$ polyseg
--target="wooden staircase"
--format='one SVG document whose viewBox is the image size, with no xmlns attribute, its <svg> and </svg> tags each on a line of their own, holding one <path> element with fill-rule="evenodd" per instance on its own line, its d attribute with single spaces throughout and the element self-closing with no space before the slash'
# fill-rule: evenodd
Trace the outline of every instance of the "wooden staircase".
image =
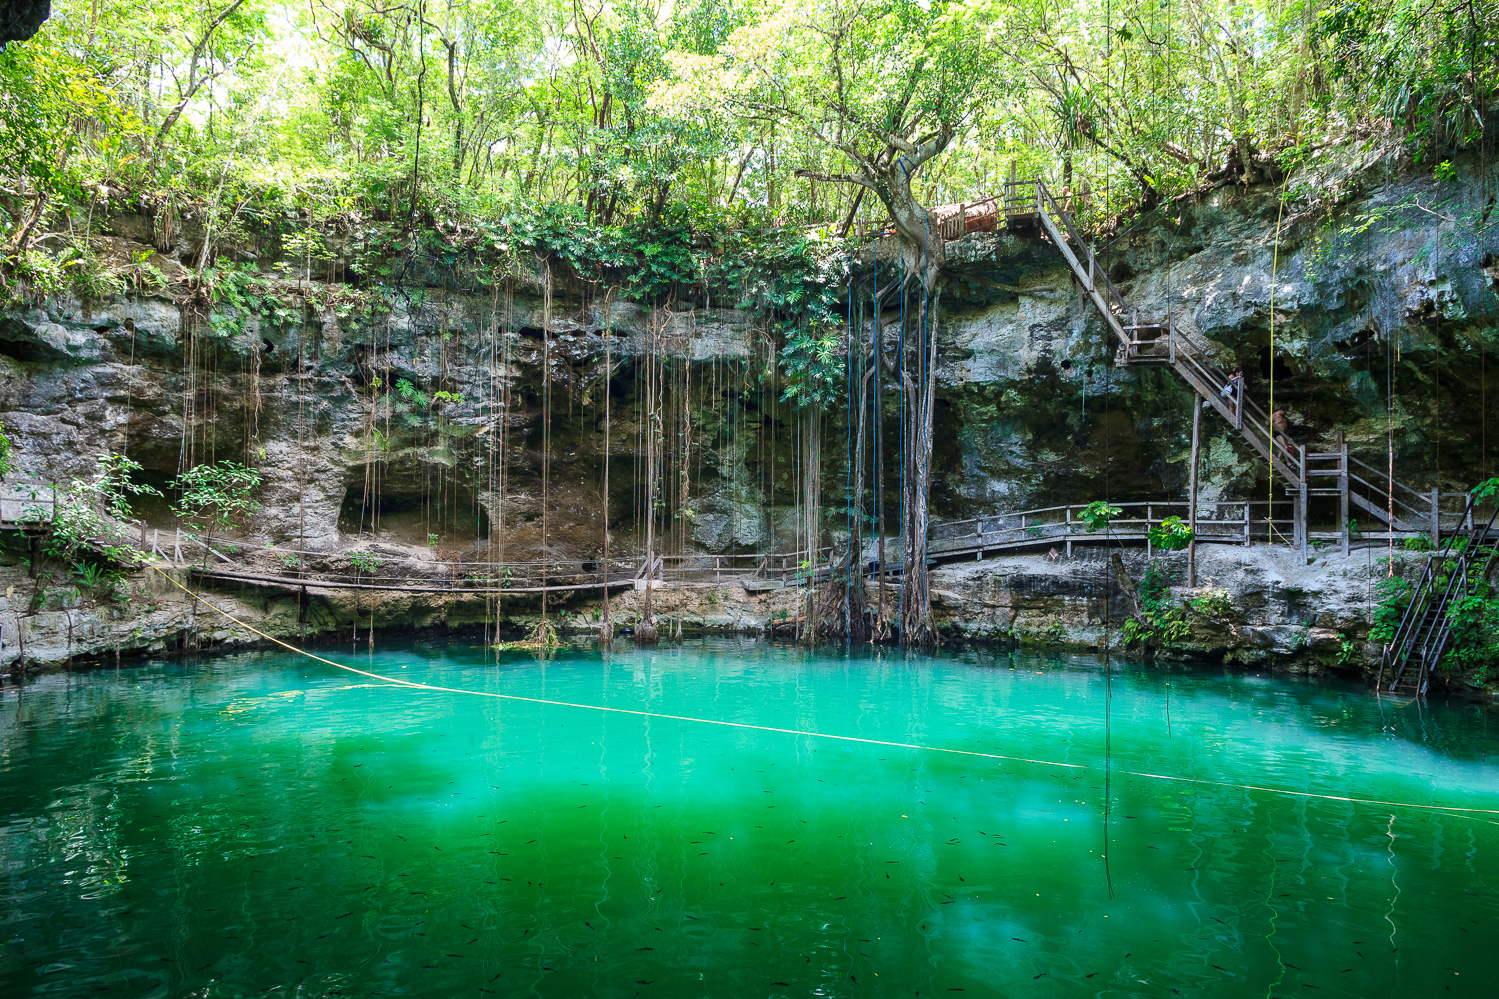
<svg viewBox="0 0 1499 999">
<path fill-rule="evenodd" d="M 1350 545 L 1350 512 L 1359 510 L 1385 525 L 1388 532 L 1424 533 L 1440 544 L 1443 494 L 1416 490 L 1396 480 L 1388 469 L 1381 470 L 1350 456 L 1340 431 L 1336 451 L 1317 453 L 1274 433 L 1269 414 L 1253 399 L 1246 396 L 1242 380 L 1230 387 L 1230 375 L 1212 361 L 1209 351 L 1177 328 L 1169 314 L 1163 322 L 1141 322 L 1138 313 L 1097 265 L 1093 249 L 1076 230 L 1069 213 L 1040 180 L 1007 182 L 1001 201 L 1006 227 L 1016 232 L 1030 231 L 1047 239 L 1059 250 L 1080 286 L 1117 340 L 1116 365 L 1157 364 L 1169 367 L 1216 411 L 1269 466 L 1295 500 L 1294 541 L 1305 555 L 1308 547 L 1307 502 L 1312 495 L 1338 496 L 1340 502 L 1339 537 L 1345 553 Z M 1445 514 L 1453 528 L 1463 523 L 1454 510 Z M 998 211 L 977 216 L 987 222 Z M 962 220 L 975 216 L 965 211 Z"/>
<path fill-rule="evenodd" d="M 1478 497 L 1470 494 L 1464 517 L 1466 530 L 1453 533 L 1440 551 L 1429 556 L 1396 632 L 1383 651 L 1377 688 L 1394 692 L 1404 691 L 1421 696 L 1426 693 L 1432 674 L 1447 649 L 1453 628 L 1452 608 L 1460 599 L 1477 594 L 1499 555 L 1499 503 L 1485 520 L 1475 517 Z"/>
</svg>

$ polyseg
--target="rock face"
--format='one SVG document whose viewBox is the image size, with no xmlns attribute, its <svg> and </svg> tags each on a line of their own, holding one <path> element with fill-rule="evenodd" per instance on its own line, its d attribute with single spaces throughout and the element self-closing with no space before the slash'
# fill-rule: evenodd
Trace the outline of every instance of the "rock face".
<svg viewBox="0 0 1499 999">
<path fill-rule="evenodd" d="M 1282 662 L 1312 669 L 1338 667 L 1356 670 L 1364 660 L 1363 636 L 1375 597 L 1374 584 L 1386 573 L 1368 551 L 1319 556 L 1306 566 L 1289 549 L 1259 545 L 1252 547 L 1201 545 L 1198 554 L 1199 590 L 1172 587 L 1171 603 L 1200 606 L 1187 614 L 1188 634 L 1149 650 L 1157 656 L 1201 658 L 1258 665 Z M 1126 648 L 1131 645 L 1119 624 L 1129 617 L 1129 606 L 1114 584 L 1104 549 L 1080 549 L 1073 557 L 1037 555 L 936 569 L 932 584 L 939 615 L 950 635 L 971 639 L 1012 639 L 1020 642 Z M 1152 561 L 1141 549 L 1124 553 L 1132 577 L 1139 578 L 1151 562 L 1169 579 L 1185 578 L 1185 553 L 1157 554 Z"/>
<path fill-rule="evenodd" d="M 8 41 L 26 40 L 32 38 L 51 14 L 51 4 L 50 0 L 9 0 L 0 11 L 0 43 Z"/>
<path fill-rule="evenodd" d="M 257 541 L 318 552 L 381 543 L 396 551 L 534 559 L 542 549 L 541 514 L 550 558 L 591 559 L 602 553 L 606 521 L 615 556 L 642 552 L 644 355 L 665 357 L 661 409 L 670 482 L 658 552 L 739 554 L 798 548 L 797 478 L 804 421 L 758 380 L 778 354 L 761 317 L 729 308 L 653 309 L 560 286 L 548 307 L 539 284 L 524 278 L 499 292 L 457 291 L 438 282 L 390 296 L 330 280 L 295 280 L 265 266 L 259 283 L 217 288 L 215 306 L 177 304 L 203 234 L 181 219 L 163 251 L 150 218 L 119 213 L 106 240 L 109 259 L 148 260 L 173 285 L 107 301 L 50 301 L 0 314 L 0 410 L 18 466 L 0 489 L 46 488 L 92 474 L 98 453 L 129 454 L 158 489 L 189 465 L 227 457 L 262 474 L 261 509 L 244 532 Z M 1147 321 L 1170 317 L 1228 367 L 1244 366 L 1252 395 L 1287 403 L 1297 438 L 1329 444 L 1337 432 L 1381 464 L 1392 437 L 1398 476 L 1419 487 L 1467 488 L 1493 456 L 1485 432 L 1499 378 L 1482 360 L 1496 344 L 1499 229 L 1459 225 L 1465 205 L 1482 203 L 1480 177 L 1438 184 L 1344 156 L 1298 171 L 1287 188 L 1224 189 L 1173 203 L 1101 238 L 1098 260 Z M 974 235 L 952 245 L 939 318 L 939 394 L 933 516 L 965 517 L 1066 502 L 1180 499 L 1186 489 L 1191 393 L 1164 369 L 1113 367 L 1113 346 L 1049 243 L 1010 235 Z M 1097 643 L 1105 626 L 1095 564 L 1080 553 L 1073 561 L 1035 556 L 937 570 L 933 598 L 950 635 Z M 1362 636 L 1369 618 L 1326 559 L 1302 570 L 1259 554 L 1222 582 L 1242 611 L 1233 622 L 1193 621 L 1201 652 L 1250 658 L 1327 652 L 1328 632 Z M 22 610 L 34 635 L 27 655 L 39 662 L 79 655 L 209 635 L 201 613 L 82 596 L 73 608 Z M 1205 414 L 1201 498 L 1244 499 L 1268 495 L 1267 471 L 1215 416 Z M 316 594 L 300 604 L 288 594 L 234 597 L 279 635 L 352 628 L 359 599 Z M 405 626 L 491 619 L 493 611 L 448 600 L 373 601 L 379 622 Z M 760 629 L 791 595 L 733 595 L 728 603 L 692 605 L 703 625 Z M 850 428 L 843 412 L 821 413 L 825 504 L 842 503 Z M 1319 624 L 1270 610 L 1276 585 L 1302 590 Z M 149 531 L 174 534 L 178 526 L 164 500 L 137 505 Z M 15 543 L 9 568 L 29 593 Z M 598 608 L 578 601 L 566 612 L 584 620 Z M 884 440 L 899 438 L 892 401 Z M 893 456 L 886 505 L 896 505 Z M 1207 549 L 1214 565 L 1235 549 Z"/>
</svg>

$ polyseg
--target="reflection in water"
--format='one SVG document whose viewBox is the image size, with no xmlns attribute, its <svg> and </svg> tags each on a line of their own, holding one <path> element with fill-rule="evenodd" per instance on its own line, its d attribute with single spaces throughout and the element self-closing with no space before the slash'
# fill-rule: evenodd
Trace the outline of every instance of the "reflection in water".
<svg viewBox="0 0 1499 999">
<path fill-rule="evenodd" d="M 1497 817 L 1338 801 L 1347 797 L 1499 810 L 1484 709 L 1375 699 L 1360 687 L 1115 664 L 1110 678 L 1096 660 L 968 651 L 938 656 L 820 653 L 735 640 L 648 649 L 580 650 L 548 662 L 426 643 L 349 660 L 353 665 L 423 683 L 1073 764 L 1077 769 L 391 687 L 276 652 L 45 680 L 0 697 L 0 892 L 6 904 L 0 994 L 249 995 L 296 989 L 299 995 L 901 995 L 963 992 L 1038 995 L 1477 995 L 1499 930 Z M 1329 797 L 1296 798 L 1230 785 L 1271 786 Z M 1190 785 L 1147 773 L 1222 783 Z"/>
</svg>

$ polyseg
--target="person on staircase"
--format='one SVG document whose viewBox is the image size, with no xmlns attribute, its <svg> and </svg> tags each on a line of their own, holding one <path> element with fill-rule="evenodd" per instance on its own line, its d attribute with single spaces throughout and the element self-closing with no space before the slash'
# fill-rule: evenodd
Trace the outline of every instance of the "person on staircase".
<svg viewBox="0 0 1499 999">
<path fill-rule="evenodd" d="M 1233 409 L 1236 417 L 1240 398 L 1244 383 L 1244 369 L 1237 366 L 1220 391 L 1220 395 L 1229 400 L 1230 405 Z"/>
<path fill-rule="evenodd" d="M 1290 456 L 1292 449 L 1292 444 L 1289 434 L 1289 427 L 1286 407 L 1282 405 L 1276 407 L 1271 416 L 1272 438 Z"/>
</svg>

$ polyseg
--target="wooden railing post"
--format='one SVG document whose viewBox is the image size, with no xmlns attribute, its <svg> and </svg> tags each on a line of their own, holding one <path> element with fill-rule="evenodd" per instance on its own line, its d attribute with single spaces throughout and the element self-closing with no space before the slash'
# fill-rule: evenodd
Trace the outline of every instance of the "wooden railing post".
<svg viewBox="0 0 1499 999">
<path fill-rule="evenodd" d="M 1337 433 L 1337 443 L 1339 454 L 1339 472 L 1338 483 L 1341 551 L 1346 556 L 1350 550 L 1351 531 L 1349 526 L 1350 512 L 1349 488 L 1350 484 L 1349 454 L 1344 432 L 1340 429 Z"/>
<path fill-rule="evenodd" d="M 1244 381 L 1242 377 L 1237 384 L 1235 396 L 1236 403 L 1235 422 L 1235 429 L 1239 431 L 1243 430 L 1244 421 L 1245 389 Z M 1274 443 L 1272 434 L 1271 449 L 1271 454 L 1274 455 Z"/>
<path fill-rule="evenodd" d="M 1086 288 L 1090 293 L 1096 291 L 1095 276 L 1095 252 L 1093 244 L 1090 244 L 1088 248 L 1088 274 Z"/>
<path fill-rule="evenodd" d="M 1300 554 L 1304 565 L 1308 552 L 1309 531 L 1308 518 L 1308 491 L 1306 449 L 1305 445 L 1298 445 L 1299 471 L 1298 493 L 1295 520 L 1295 526 Z"/>
<path fill-rule="evenodd" d="M 1436 548 L 1440 549 L 1440 511 L 1439 507 L 1440 495 L 1438 486 L 1431 489 L 1431 523 L 1432 527 L 1431 536 L 1432 545 Z"/>
<path fill-rule="evenodd" d="M 1200 426 L 1203 400 L 1200 395 L 1195 395 L 1194 400 L 1189 475 L 1189 531 L 1191 538 L 1188 547 L 1188 587 L 1194 589 L 1197 585 L 1195 555 L 1197 524 L 1198 477 L 1200 447 Z"/>
</svg>

